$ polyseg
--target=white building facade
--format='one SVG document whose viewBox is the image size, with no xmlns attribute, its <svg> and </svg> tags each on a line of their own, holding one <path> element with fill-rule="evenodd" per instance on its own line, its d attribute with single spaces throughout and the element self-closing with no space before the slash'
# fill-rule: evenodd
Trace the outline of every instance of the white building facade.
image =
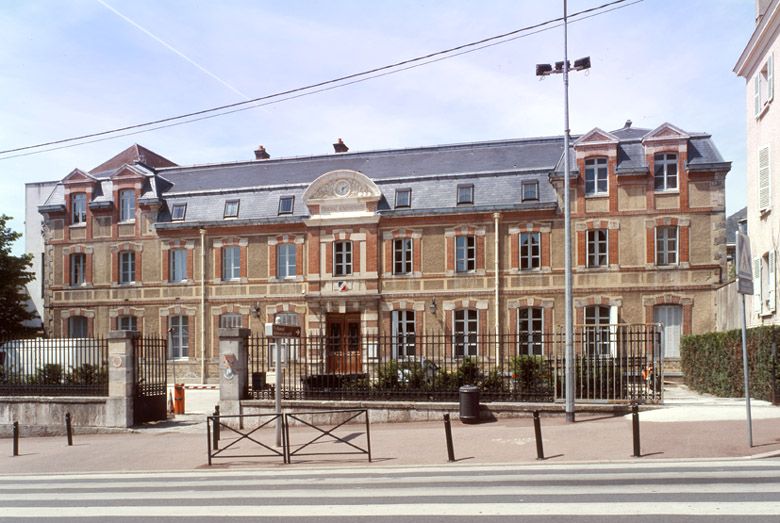
<svg viewBox="0 0 780 523">
<path fill-rule="evenodd" d="M 747 135 L 747 210 L 748 230 L 750 234 L 754 281 L 754 295 L 747 316 L 749 326 L 780 324 L 777 303 L 777 255 L 780 244 L 780 182 L 776 179 L 780 168 L 780 100 L 774 100 L 774 57 L 780 58 L 780 44 L 777 37 L 780 30 L 780 0 L 756 0 L 756 27 L 734 69 L 734 73 L 746 79 Z"/>
</svg>

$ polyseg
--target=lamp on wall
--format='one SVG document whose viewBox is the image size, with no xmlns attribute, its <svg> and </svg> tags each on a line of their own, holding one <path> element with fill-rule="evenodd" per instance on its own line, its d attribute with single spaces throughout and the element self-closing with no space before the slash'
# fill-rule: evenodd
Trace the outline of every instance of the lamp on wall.
<svg viewBox="0 0 780 523">
<path fill-rule="evenodd" d="M 429 312 L 433 315 L 435 315 L 437 311 L 437 306 L 435 298 L 434 297 L 431 301 L 431 302 L 429 305 Z"/>
<path fill-rule="evenodd" d="M 259 319 L 261 311 L 261 307 L 259 301 L 252 306 L 251 310 L 255 317 Z"/>
</svg>

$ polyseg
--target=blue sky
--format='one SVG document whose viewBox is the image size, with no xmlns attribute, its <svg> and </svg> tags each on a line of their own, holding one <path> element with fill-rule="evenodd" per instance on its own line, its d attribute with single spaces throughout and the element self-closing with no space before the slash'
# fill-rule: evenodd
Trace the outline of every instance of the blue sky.
<svg viewBox="0 0 780 523">
<path fill-rule="evenodd" d="M 137 123 L 238 101 L 280 91 L 387 64 L 560 17 L 563 1 L 513 0 L 284 1 L 56 0 L 0 0 L 0 150 Z M 342 136 L 352 151 L 561 134 L 563 129 L 562 84 L 560 76 L 537 80 L 533 65 L 562 59 L 562 29 L 557 28 L 466 55 L 319 94 L 196 123 L 25 157 L 0 160 L 0 212 L 14 216 L 13 229 L 23 231 L 24 183 L 60 179 L 76 167 L 89 170 L 136 141 L 181 165 L 253 159 L 253 150 L 262 143 L 274 157 L 331 153 L 333 141 Z M 731 71 L 754 27 L 754 2 L 749 0 L 647 0 L 569 25 L 569 59 L 590 55 L 593 69 L 572 75 L 570 85 L 571 130 L 575 135 L 597 127 L 612 131 L 631 118 L 635 127 L 654 128 L 667 120 L 685 130 L 710 132 L 724 159 L 734 162 L 726 183 L 728 214 L 745 206 L 745 83 Z M 601 4 L 607 0 L 569 0 L 570 13 Z M 105 3 L 168 44 L 169 48 L 115 13 Z"/>
</svg>

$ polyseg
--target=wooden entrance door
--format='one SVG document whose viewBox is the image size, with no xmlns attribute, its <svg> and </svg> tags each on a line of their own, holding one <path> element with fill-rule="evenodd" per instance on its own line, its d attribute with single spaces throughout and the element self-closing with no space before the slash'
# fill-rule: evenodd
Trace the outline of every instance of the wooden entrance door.
<svg viewBox="0 0 780 523">
<path fill-rule="evenodd" d="M 327 372 L 343 374 L 360 373 L 362 369 L 362 351 L 360 325 L 360 313 L 352 314 L 328 314 L 326 321 L 327 328 L 326 353 Z"/>
</svg>

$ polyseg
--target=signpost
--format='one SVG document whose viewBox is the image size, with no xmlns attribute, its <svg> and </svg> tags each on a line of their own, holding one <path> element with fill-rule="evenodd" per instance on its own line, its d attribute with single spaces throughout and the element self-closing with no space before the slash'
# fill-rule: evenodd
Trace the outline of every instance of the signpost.
<svg viewBox="0 0 780 523">
<path fill-rule="evenodd" d="M 753 279 L 750 248 L 749 237 L 745 234 L 739 231 L 736 233 L 737 283 L 737 290 L 741 297 L 741 326 L 743 369 L 744 386 L 746 406 L 748 441 L 751 448 L 753 446 L 751 406 L 750 401 L 748 360 L 746 342 L 746 320 L 745 295 L 754 293 Z"/>
<path fill-rule="evenodd" d="M 280 338 L 300 338 L 301 334 L 301 327 L 292 325 L 287 325 L 272 323 L 265 323 L 265 335 L 275 347 L 275 383 L 274 387 L 275 405 L 275 413 L 279 416 L 276 421 L 276 444 L 279 448 L 282 444 L 281 396 L 281 359 L 282 345 L 279 341 Z"/>
</svg>

